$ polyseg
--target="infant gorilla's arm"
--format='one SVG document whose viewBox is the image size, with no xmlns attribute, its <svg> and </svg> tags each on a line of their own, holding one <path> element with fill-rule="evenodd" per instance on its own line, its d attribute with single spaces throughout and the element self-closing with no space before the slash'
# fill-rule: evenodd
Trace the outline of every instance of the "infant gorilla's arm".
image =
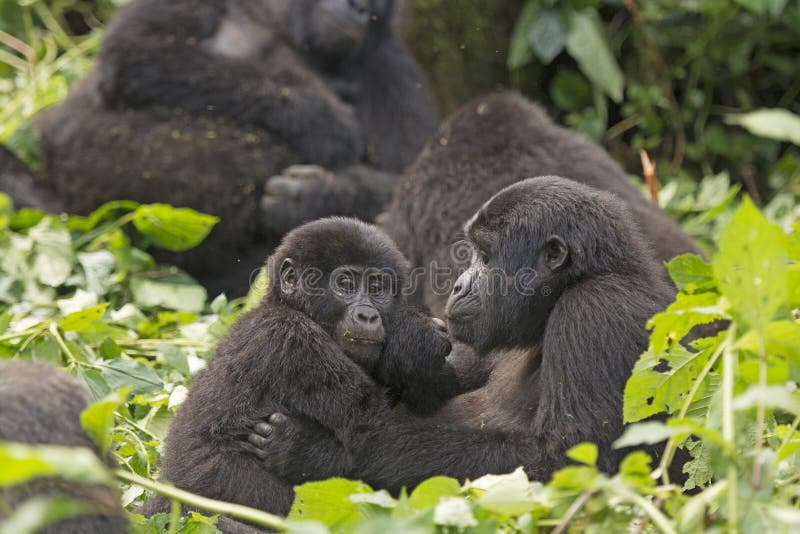
<svg viewBox="0 0 800 534">
<path fill-rule="evenodd" d="M 276 30 L 266 24 L 280 25 L 280 21 L 254 21 L 265 37 L 253 45 L 256 49 L 272 47 L 269 53 L 238 56 L 220 53 L 214 49 L 214 37 L 223 25 L 236 26 L 245 15 L 232 13 L 231 3 L 222 1 L 197 2 L 190 0 L 152 1 L 132 3 L 124 16 L 118 16 L 108 32 L 99 61 L 100 90 L 110 106 L 144 108 L 158 105 L 179 108 L 195 113 L 217 113 L 239 121 L 259 126 L 283 138 L 299 155 L 330 166 L 357 161 L 363 152 L 361 134 L 354 110 L 334 95 L 288 46 L 278 41 Z"/>
</svg>

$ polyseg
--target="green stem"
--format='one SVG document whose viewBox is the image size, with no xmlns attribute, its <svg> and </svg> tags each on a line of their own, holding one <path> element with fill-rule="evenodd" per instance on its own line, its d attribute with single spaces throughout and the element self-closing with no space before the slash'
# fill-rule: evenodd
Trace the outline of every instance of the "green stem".
<svg viewBox="0 0 800 534">
<path fill-rule="evenodd" d="M 722 429 L 723 439 L 735 448 L 735 434 L 733 400 L 736 358 L 732 345 L 735 333 L 735 323 L 730 326 L 723 353 L 722 374 Z M 739 525 L 738 516 L 738 469 L 734 459 L 728 458 L 727 477 L 729 486 L 727 494 L 727 514 L 728 532 L 734 534 L 738 532 Z"/>
<path fill-rule="evenodd" d="M 623 485 L 610 485 L 609 488 L 614 493 L 637 506 L 645 512 L 654 525 L 658 527 L 663 534 L 676 534 L 675 527 L 663 513 L 647 499 L 641 495 L 630 491 Z"/>
<path fill-rule="evenodd" d="M 280 531 L 285 531 L 288 527 L 284 518 L 262 511 L 241 505 L 219 501 L 200 496 L 177 488 L 173 486 L 149 480 L 124 470 L 116 469 L 113 474 L 119 479 L 128 483 L 135 484 L 169 498 L 200 509 L 246 521 L 250 523 Z"/>
<path fill-rule="evenodd" d="M 703 384 L 707 376 L 713 368 L 723 351 L 726 345 L 727 339 L 719 345 L 697 377 L 678 414 L 677 418 L 684 419 L 700 388 Z M 661 461 L 659 467 L 662 473 L 662 479 L 665 485 L 670 485 L 668 467 L 672 460 L 677 447 L 674 438 L 669 438 Z"/>
<path fill-rule="evenodd" d="M 170 519 L 169 534 L 176 534 L 181 513 L 181 508 L 180 501 L 176 500 L 171 500 L 171 514 Z"/>
<path fill-rule="evenodd" d="M 58 325 L 56 322 L 52 322 L 49 327 L 49 331 L 54 341 L 58 344 L 62 351 L 68 359 L 71 364 L 76 365 L 80 363 L 68 347 L 58 331 Z"/>
<path fill-rule="evenodd" d="M 763 401 L 759 400 L 757 404 L 756 417 L 756 434 L 755 453 L 751 483 L 754 488 L 758 489 L 761 485 L 762 461 L 761 456 L 763 448 L 763 435 L 765 430 L 766 410 Z M 767 375 L 768 371 L 767 366 L 766 349 L 763 336 L 762 334 L 760 344 L 758 386 L 763 389 L 767 386 Z"/>
</svg>

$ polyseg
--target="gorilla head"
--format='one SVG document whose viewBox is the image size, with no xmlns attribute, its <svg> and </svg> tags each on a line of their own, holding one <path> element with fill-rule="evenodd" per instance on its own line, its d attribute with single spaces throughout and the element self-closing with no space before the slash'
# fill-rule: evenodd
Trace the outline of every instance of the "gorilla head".
<svg viewBox="0 0 800 534">
<path fill-rule="evenodd" d="M 446 307 L 451 333 L 454 338 L 471 345 L 481 353 L 493 348 L 532 347 L 542 339 L 550 312 L 565 288 L 579 281 L 609 273 L 623 274 L 647 268 L 631 261 L 631 254 L 622 247 L 640 241 L 630 230 L 620 205 L 611 195 L 569 180 L 549 176 L 524 180 L 502 190 L 485 203 L 465 226 L 465 233 L 474 251 L 470 267 L 458 278 Z"/>
<path fill-rule="evenodd" d="M 372 372 L 380 358 L 386 336 L 386 326 L 395 309 L 395 305 L 401 297 L 400 290 L 405 285 L 409 268 L 407 262 L 388 237 L 374 227 L 353 219 L 333 218 L 315 221 L 301 227 L 290 233 L 269 260 L 270 278 L 273 282 L 268 299 L 284 303 L 308 316 L 324 328 L 351 358 L 368 372 Z"/>
<path fill-rule="evenodd" d="M 271 0 L 272 11 L 279 15 L 279 19 L 284 21 L 290 41 L 299 49 L 305 50 L 315 56 L 319 55 L 334 61 L 350 57 L 361 48 L 366 38 L 370 25 L 389 25 L 393 8 L 393 0 Z"/>
</svg>

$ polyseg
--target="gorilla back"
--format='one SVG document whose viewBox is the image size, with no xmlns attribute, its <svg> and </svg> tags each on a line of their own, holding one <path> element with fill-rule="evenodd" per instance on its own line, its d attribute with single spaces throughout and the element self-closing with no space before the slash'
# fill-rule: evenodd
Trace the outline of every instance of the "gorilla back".
<svg viewBox="0 0 800 534">
<path fill-rule="evenodd" d="M 88 398 L 80 384 L 65 373 L 53 367 L 36 363 L 16 360 L 0 363 L 0 440 L 38 444 L 86 447 L 98 453 L 97 447 L 81 427 L 80 414 L 88 405 Z M 70 484 L 54 479 L 39 479 L 9 490 L 0 490 L 0 503 L 6 501 L 13 508 L 24 503 L 27 499 L 44 496 L 61 496 L 86 502 L 88 510 L 85 514 L 60 521 L 44 529 L 43 534 L 122 534 L 128 531 L 128 523 L 117 493 L 108 487 Z M 0 524 L 5 510 L 0 506 Z"/>
<path fill-rule="evenodd" d="M 391 23 L 393 4 L 390 0 L 135 0 L 119 12 L 108 29 L 97 66 L 74 88 L 66 102 L 41 116 L 40 125 L 47 178 L 69 212 L 85 213 L 106 200 L 125 198 L 142 202 L 164 202 L 187 206 L 219 216 L 221 221 L 201 248 L 181 255 L 176 262 L 203 279 L 235 269 L 253 244 L 277 236 L 264 235 L 286 225 L 275 211 L 263 210 L 259 203 L 266 181 L 292 163 L 315 164 L 337 171 L 358 166 L 358 179 L 336 176 L 343 196 L 360 198 L 357 217 L 374 218 L 391 195 L 394 180 L 384 174 L 397 172 L 412 159 L 434 126 L 434 117 L 419 69 L 394 35 Z M 336 214 L 346 202 L 335 203 L 319 192 L 315 208 Z M 258 259 L 243 269 L 254 269 L 263 257 L 263 244 L 258 250 Z"/>
<path fill-rule="evenodd" d="M 698 250 L 675 222 L 650 202 L 631 184 L 618 164 L 600 147 L 582 135 L 553 123 L 541 108 L 514 93 L 501 93 L 481 97 L 464 106 L 445 121 L 414 163 L 398 181 L 392 203 L 380 221 L 415 267 L 423 267 L 429 275 L 441 277 L 418 286 L 425 303 L 437 314 L 441 311 L 452 283 L 470 258 L 467 249 L 454 246 L 463 235 L 462 224 L 489 198 L 503 188 L 527 177 L 552 174 L 563 176 L 601 190 L 612 192 L 623 200 L 659 260 L 667 260 L 679 254 Z M 449 282 L 449 287 L 436 288 L 444 282 Z"/>
</svg>

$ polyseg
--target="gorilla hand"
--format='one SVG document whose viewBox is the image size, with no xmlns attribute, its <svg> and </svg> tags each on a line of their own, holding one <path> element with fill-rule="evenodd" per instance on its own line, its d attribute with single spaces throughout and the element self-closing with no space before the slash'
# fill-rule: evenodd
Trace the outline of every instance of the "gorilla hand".
<svg viewBox="0 0 800 534">
<path fill-rule="evenodd" d="M 308 418 L 302 417 L 289 417 L 281 413 L 273 413 L 267 417 L 254 421 L 242 444 L 245 451 L 258 457 L 272 474 L 291 484 L 299 484 L 313 480 L 320 480 L 338 476 L 347 476 L 350 469 L 350 465 L 343 446 L 330 431 Z M 299 458 L 312 459 L 311 463 L 295 461 Z M 343 471 L 342 466 L 348 466 Z"/>
<path fill-rule="evenodd" d="M 330 215 L 344 215 L 348 206 L 342 206 L 342 199 L 352 198 L 356 196 L 351 183 L 344 177 L 340 177 L 322 167 L 315 165 L 296 165 L 286 168 L 281 175 L 271 177 L 267 180 L 260 205 L 263 228 L 269 234 L 280 236 L 303 223 Z"/>
</svg>

